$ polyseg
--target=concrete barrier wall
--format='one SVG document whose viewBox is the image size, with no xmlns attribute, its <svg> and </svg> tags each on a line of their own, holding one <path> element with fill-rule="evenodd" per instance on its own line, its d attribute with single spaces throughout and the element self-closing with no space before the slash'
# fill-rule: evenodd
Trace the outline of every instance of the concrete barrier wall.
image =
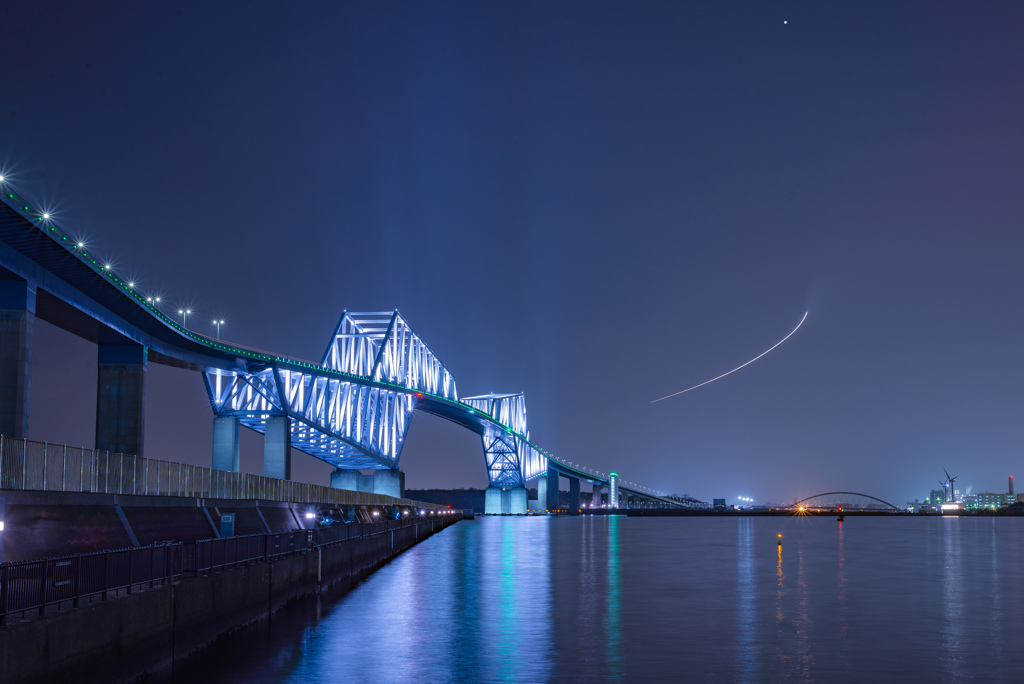
<svg viewBox="0 0 1024 684">
<path fill-rule="evenodd" d="M 211 644 L 216 638 L 264 618 L 293 600 L 333 587 L 347 590 L 397 554 L 453 523 L 434 518 L 424 524 L 363 539 L 351 540 L 274 562 L 244 566 L 206 576 L 186 579 L 179 584 L 152 589 L 61 613 L 20 623 L 14 621 L 0 632 L 0 680 L 6 683 L 41 681 L 79 681 L 82 672 L 88 672 L 90 681 L 123 681 L 170 666 L 173 662 Z"/>
</svg>

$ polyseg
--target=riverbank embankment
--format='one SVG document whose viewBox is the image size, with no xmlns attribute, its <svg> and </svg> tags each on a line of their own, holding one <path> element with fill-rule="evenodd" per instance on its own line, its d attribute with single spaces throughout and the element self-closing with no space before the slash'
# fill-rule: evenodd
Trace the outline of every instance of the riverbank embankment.
<svg viewBox="0 0 1024 684">
<path fill-rule="evenodd" d="M 308 549 L 301 553 L 270 561 L 239 565 L 217 572 L 184 578 L 179 582 L 72 609 L 11 622 L 0 631 L 0 668 L 4 682 L 63 681 L 128 681 L 171 666 L 175 662 L 214 643 L 218 637 L 268 617 L 291 601 L 328 590 L 347 590 L 394 557 L 460 519 L 458 514 L 445 518 L 425 517 L 399 528 Z"/>
</svg>

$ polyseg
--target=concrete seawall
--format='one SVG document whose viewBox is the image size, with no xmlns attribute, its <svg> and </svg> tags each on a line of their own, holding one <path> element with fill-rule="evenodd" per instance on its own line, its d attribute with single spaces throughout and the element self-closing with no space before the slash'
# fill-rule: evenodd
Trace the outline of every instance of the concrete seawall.
<svg viewBox="0 0 1024 684">
<path fill-rule="evenodd" d="M 243 566 L 130 595 L 19 623 L 14 621 L 0 632 L 0 680 L 6 683 L 41 681 L 129 681 L 148 672 L 168 668 L 173 662 L 211 644 L 220 636 L 267 617 L 290 601 L 331 588 L 348 589 L 398 554 L 453 523 L 434 518 L 422 524 L 326 546 L 304 554 L 265 563 Z"/>
</svg>

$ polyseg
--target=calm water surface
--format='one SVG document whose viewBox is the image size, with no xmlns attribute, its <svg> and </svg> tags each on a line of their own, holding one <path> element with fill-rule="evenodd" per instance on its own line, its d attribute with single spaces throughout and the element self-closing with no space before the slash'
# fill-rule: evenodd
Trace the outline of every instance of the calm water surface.
<svg viewBox="0 0 1024 684">
<path fill-rule="evenodd" d="M 461 522 L 402 555 L 340 599 L 306 601 L 231 637 L 175 674 L 176 681 L 256 682 L 547 682 L 697 679 L 744 682 L 801 681 L 1023 681 L 1024 669 L 1024 518 L 848 518 L 842 525 L 831 518 L 613 518 L 487 518 Z"/>
</svg>

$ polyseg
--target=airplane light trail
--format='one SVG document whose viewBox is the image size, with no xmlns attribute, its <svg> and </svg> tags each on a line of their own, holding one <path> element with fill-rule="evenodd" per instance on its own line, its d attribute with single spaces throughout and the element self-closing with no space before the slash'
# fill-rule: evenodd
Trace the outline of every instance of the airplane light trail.
<svg viewBox="0 0 1024 684">
<path fill-rule="evenodd" d="M 747 366 L 761 358 L 779 346 L 795 333 L 801 326 L 806 319 L 809 312 L 805 312 L 802 318 L 796 327 L 780 341 L 770 348 L 756 357 L 738 367 L 712 379 L 683 390 L 652 401 L 651 403 L 655 403 L 690 391 L 708 384 L 725 377 Z"/>
</svg>

